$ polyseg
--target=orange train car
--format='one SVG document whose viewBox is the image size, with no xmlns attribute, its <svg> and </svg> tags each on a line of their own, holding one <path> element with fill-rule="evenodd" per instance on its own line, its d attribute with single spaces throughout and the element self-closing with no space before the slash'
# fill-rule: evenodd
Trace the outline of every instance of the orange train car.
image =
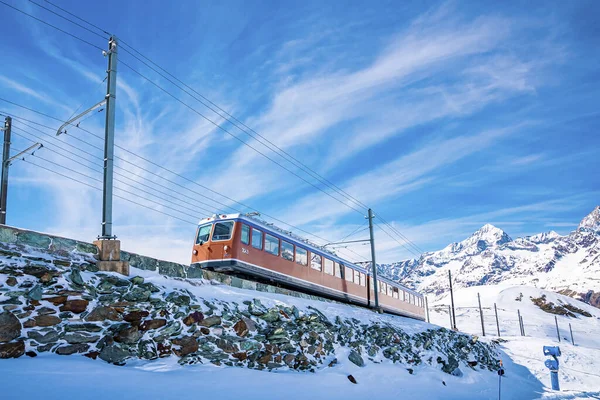
<svg viewBox="0 0 600 400">
<path fill-rule="evenodd" d="M 344 302 L 367 306 L 374 305 L 374 286 L 370 271 L 359 265 L 352 263 L 321 247 L 274 226 L 250 214 L 235 214 L 231 215 L 215 215 L 200 221 L 193 247 L 191 264 L 206 269 L 228 273 L 290 288 Z M 384 277 L 378 277 L 379 304 L 384 312 L 425 320 L 425 305 L 423 296 L 418 293 Z"/>
</svg>

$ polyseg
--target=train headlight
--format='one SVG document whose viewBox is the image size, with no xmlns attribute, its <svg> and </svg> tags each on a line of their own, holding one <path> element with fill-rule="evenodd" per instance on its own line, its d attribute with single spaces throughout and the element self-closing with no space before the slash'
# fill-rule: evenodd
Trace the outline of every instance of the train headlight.
<svg viewBox="0 0 600 400">
<path fill-rule="evenodd" d="M 229 246 L 225 245 L 227 246 L 224 246 L 224 251 L 227 252 L 229 251 Z"/>
<path fill-rule="evenodd" d="M 198 252 L 195 248 L 192 253 L 194 254 L 192 255 L 198 255 Z"/>
</svg>

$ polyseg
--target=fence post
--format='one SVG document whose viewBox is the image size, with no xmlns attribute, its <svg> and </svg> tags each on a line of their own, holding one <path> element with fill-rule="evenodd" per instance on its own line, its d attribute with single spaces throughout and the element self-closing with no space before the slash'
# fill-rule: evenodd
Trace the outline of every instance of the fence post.
<svg viewBox="0 0 600 400">
<path fill-rule="evenodd" d="M 569 325 L 570 333 L 572 344 L 575 345 L 574 342 L 572 330 L 570 322 Z"/>
<path fill-rule="evenodd" d="M 497 329 L 498 337 L 502 336 L 500 334 L 499 323 L 497 310 L 496 303 L 494 303 L 495 318 L 496 318 Z"/>
<path fill-rule="evenodd" d="M 561 342 L 559 331 L 558 323 L 557 320 L 557 316 L 555 316 L 555 322 L 556 326 L 557 336 L 559 343 Z"/>
<path fill-rule="evenodd" d="M 517 311 L 518 311 L 518 319 L 520 331 L 521 336 L 523 336 L 523 330 L 521 317 L 519 308 Z"/>
<path fill-rule="evenodd" d="M 480 298 L 480 294 L 479 293 L 477 294 L 478 298 L 478 302 L 479 306 L 480 316 L 482 331 L 483 336 L 485 337 L 485 332 L 484 321 L 481 304 Z"/>
</svg>

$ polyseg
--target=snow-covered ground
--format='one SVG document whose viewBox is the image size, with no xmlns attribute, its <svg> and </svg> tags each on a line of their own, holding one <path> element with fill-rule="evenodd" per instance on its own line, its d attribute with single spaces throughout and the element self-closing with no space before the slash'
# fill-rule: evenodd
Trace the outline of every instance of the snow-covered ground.
<svg viewBox="0 0 600 400">
<path fill-rule="evenodd" d="M 3 399 L 104 399 L 108 398 L 131 399 L 196 399 L 200 397 L 216 398 L 275 399 L 362 399 L 369 397 L 424 399 L 497 399 L 499 378 L 494 372 L 465 369 L 463 377 L 456 377 L 426 365 L 415 367 L 412 375 L 405 365 L 394 364 L 383 358 L 379 364 L 368 363 L 363 369 L 349 362 L 343 348 L 338 350 L 338 364 L 332 367 L 323 367 L 314 373 L 289 371 L 269 372 L 232 367 L 218 367 L 210 364 L 181 367 L 174 358 L 149 361 L 132 361 L 121 367 L 75 355 L 66 357 L 45 352 L 32 359 L 25 357 L 0 362 L 0 392 Z M 561 369 L 561 375 L 564 391 L 560 393 L 549 392 L 548 374 L 543 365 L 542 344 L 553 344 L 551 329 L 545 326 L 529 330 L 527 338 L 507 336 L 500 355 L 505 363 L 506 374 L 502 381 L 502 399 L 554 399 L 593 398 L 600 395 L 600 378 Z M 362 308 L 240 289 L 222 285 L 198 284 L 159 276 L 151 272 L 133 269 L 132 273 L 144 276 L 147 282 L 170 288 L 185 288 L 198 297 L 236 302 L 257 298 L 267 306 L 277 304 L 294 305 L 303 310 L 310 306 L 320 309 L 329 319 L 336 316 L 357 318 L 362 321 L 378 321 L 400 327 L 409 334 L 431 328 L 430 324 L 401 317 L 377 314 Z M 509 288 L 503 289 L 486 286 L 481 301 L 487 305 L 496 301 L 501 308 L 520 307 L 528 324 L 534 325 L 537 318 L 546 324 L 554 318 L 535 308 L 528 299 L 528 295 L 538 294 L 540 290 L 528 288 Z M 561 342 L 563 367 L 593 371 L 594 360 L 600 352 L 592 348 L 597 341 L 580 333 L 581 341 L 574 347 Z M 478 314 L 465 308 L 457 321 L 462 331 L 478 334 Z M 593 331 L 598 327 L 597 310 L 586 306 L 586 311 L 594 312 L 595 317 L 574 321 L 574 332 Z M 471 306 L 476 287 L 457 294 L 457 304 L 462 307 Z M 447 327 L 447 314 L 432 312 L 433 321 Z M 516 307 L 511 299 L 523 292 L 523 299 Z M 358 381 L 356 385 L 347 380 L 350 373 Z M 548 299 L 554 301 L 553 295 L 548 292 Z M 584 364 L 576 366 L 579 359 Z M 508 319 L 500 323 L 508 325 Z"/>
<path fill-rule="evenodd" d="M 496 302 L 501 338 L 507 341 L 501 343 L 501 348 L 512 361 L 526 367 L 546 387 L 550 386 L 549 370 L 544 366 L 543 346 L 560 346 L 561 350 L 559 379 L 563 392 L 573 394 L 587 391 L 592 398 L 600 398 L 600 310 L 569 297 L 540 289 L 526 286 L 491 285 L 457 289 L 454 295 L 457 328 L 461 331 L 481 335 L 482 331 L 477 295 L 480 294 L 483 311 L 486 340 L 498 339 L 494 308 Z M 579 315 L 575 318 L 559 315 L 557 317 L 561 341 L 558 342 L 554 315 L 543 311 L 531 301 L 531 297 L 537 298 L 546 295 L 546 301 L 557 305 L 570 304 L 591 314 L 591 318 Z M 447 306 L 451 303 L 448 295 L 431 304 L 431 322 L 447 327 L 451 326 Z M 518 322 L 518 310 L 521 314 L 524 322 L 525 337 L 521 337 Z M 572 329 L 575 345 L 571 344 L 569 323 Z"/>
</svg>

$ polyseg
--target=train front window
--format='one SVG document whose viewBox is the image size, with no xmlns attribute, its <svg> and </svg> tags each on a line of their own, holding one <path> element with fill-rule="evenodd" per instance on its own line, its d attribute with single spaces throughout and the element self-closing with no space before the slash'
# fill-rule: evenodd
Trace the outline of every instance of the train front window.
<svg viewBox="0 0 600 400">
<path fill-rule="evenodd" d="M 203 244 L 203 243 L 208 241 L 210 236 L 212 225 L 213 224 L 208 224 L 206 225 L 200 226 L 198 230 L 198 234 L 196 244 Z"/>
<path fill-rule="evenodd" d="M 214 241 L 219 241 L 232 239 L 231 238 L 234 223 L 232 220 L 227 222 L 221 222 L 215 223 L 212 239 Z"/>
<path fill-rule="evenodd" d="M 267 234 L 265 236 L 265 251 L 266 251 L 274 255 L 279 255 L 279 239 L 271 235 Z"/>
</svg>

